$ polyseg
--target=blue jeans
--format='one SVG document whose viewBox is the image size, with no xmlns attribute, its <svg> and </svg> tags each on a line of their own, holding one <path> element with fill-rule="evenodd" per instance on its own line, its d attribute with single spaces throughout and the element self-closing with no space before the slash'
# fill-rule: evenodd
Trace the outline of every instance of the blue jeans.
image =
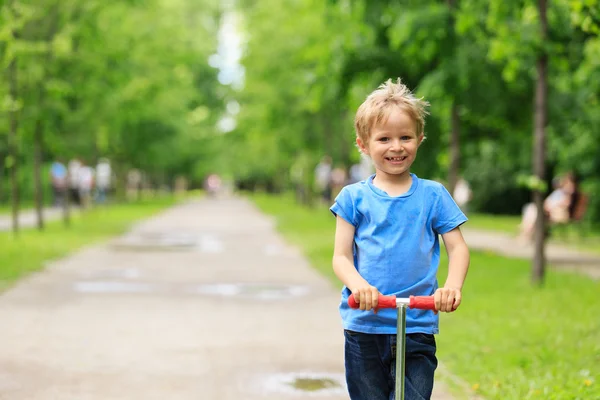
<svg viewBox="0 0 600 400">
<path fill-rule="evenodd" d="M 345 357 L 346 379 L 351 400 L 394 400 L 396 349 L 396 335 L 376 334 L 366 334 L 345 330 Z M 434 374 L 437 364 L 435 339 L 433 335 L 420 333 L 406 334 L 405 365 L 405 400 L 430 400 L 433 388 Z"/>
</svg>

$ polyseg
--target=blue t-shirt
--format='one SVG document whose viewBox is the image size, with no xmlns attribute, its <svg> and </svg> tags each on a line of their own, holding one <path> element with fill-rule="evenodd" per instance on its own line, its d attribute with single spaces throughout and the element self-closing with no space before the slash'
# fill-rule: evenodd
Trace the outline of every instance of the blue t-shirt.
<svg viewBox="0 0 600 400">
<path fill-rule="evenodd" d="M 57 162 L 53 162 L 51 166 L 51 174 L 53 178 L 57 179 L 61 179 L 66 178 L 67 174 L 67 170 L 65 166 L 61 163 Z"/>
<path fill-rule="evenodd" d="M 373 185 L 374 175 L 366 180 L 344 187 L 330 209 L 333 214 L 342 218 L 355 227 L 354 246 L 354 264 L 361 276 L 385 295 L 394 295 L 407 298 L 411 295 L 426 296 L 432 295 L 438 287 L 437 276 L 440 255 L 439 234 L 447 233 L 468 220 L 441 183 L 419 178 L 411 173 L 412 184 L 409 190 L 401 196 L 393 197 Z M 340 308 L 344 329 L 365 333 L 396 334 L 397 314 L 396 309 L 380 309 L 376 315 L 373 311 L 352 310 L 346 303 L 351 290 L 343 287 Z M 432 311 L 407 309 L 407 333 L 438 333 L 438 316 Z"/>
</svg>

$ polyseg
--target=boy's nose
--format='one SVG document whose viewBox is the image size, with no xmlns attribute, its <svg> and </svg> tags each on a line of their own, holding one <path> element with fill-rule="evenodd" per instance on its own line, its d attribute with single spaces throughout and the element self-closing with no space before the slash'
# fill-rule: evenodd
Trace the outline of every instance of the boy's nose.
<svg viewBox="0 0 600 400">
<path fill-rule="evenodd" d="M 392 149 L 395 150 L 401 150 L 403 145 L 401 140 L 397 139 L 393 139 L 395 140 L 392 140 Z"/>
</svg>

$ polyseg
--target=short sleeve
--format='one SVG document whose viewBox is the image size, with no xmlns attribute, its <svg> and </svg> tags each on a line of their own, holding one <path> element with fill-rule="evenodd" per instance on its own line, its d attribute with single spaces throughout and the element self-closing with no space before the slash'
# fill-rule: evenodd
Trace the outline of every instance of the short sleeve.
<svg viewBox="0 0 600 400">
<path fill-rule="evenodd" d="M 440 189 L 438 193 L 438 197 L 434 211 L 434 214 L 432 219 L 433 225 L 433 229 L 440 234 L 444 234 L 458 227 L 467 221 L 468 219 L 455 202 L 444 186 L 440 185 Z"/>
<path fill-rule="evenodd" d="M 334 204 L 330 207 L 330 211 L 332 212 L 334 216 L 339 216 L 349 223 L 356 227 L 359 224 L 356 217 L 355 206 L 351 193 L 345 186 L 340 192 L 336 198 Z"/>
</svg>

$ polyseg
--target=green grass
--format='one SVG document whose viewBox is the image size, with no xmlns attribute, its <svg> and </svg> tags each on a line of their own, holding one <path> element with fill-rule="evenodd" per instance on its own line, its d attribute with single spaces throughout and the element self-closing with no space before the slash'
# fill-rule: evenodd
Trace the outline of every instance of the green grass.
<svg viewBox="0 0 600 400">
<path fill-rule="evenodd" d="M 53 221 L 48 223 L 45 230 L 41 232 L 32 228 L 23 229 L 16 238 L 11 232 L 0 232 L 0 291 L 20 278 L 34 271 L 42 269 L 47 262 L 65 256 L 83 246 L 103 240 L 126 231 L 132 222 L 150 216 L 163 209 L 175 203 L 174 198 L 166 197 L 128 204 L 120 204 L 96 208 L 83 213 L 73 213 L 71 227 L 65 227 L 61 221 Z"/>
<path fill-rule="evenodd" d="M 12 207 L 10 203 L 3 203 L 1 204 L 0 205 L 0 215 L 10 215 L 12 211 Z M 31 202 L 24 202 L 20 204 L 20 210 L 24 210 L 34 208 L 35 204 Z M 49 205 L 44 205 L 47 206 Z"/>
<path fill-rule="evenodd" d="M 522 219 L 518 216 L 496 215 L 485 214 L 471 213 L 468 215 L 469 221 L 469 227 L 479 229 L 499 231 L 511 234 L 518 234 L 519 230 L 519 225 Z"/>
<path fill-rule="evenodd" d="M 533 287 L 530 283 L 530 261 L 509 259 L 486 253 L 472 252 L 471 267 L 463 294 L 465 300 L 458 312 L 441 316 L 441 333 L 438 337 L 438 356 L 450 372 L 460 378 L 486 399 L 510 400 L 539 399 L 600 399 L 600 282 L 574 274 L 549 270 L 544 287 Z M 276 217 L 280 231 L 292 242 L 304 250 L 314 267 L 334 282 L 335 287 L 340 285 L 331 270 L 331 259 L 333 247 L 334 219 L 326 208 L 307 209 L 296 205 L 291 197 L 272 197 L 264 195 L 255 195 L 250 197 L 265 212 Z M 445 278 L 447 259 L 443 256 L 440 269 L 440 281 Z M 456 398 L 465 398 L 463 393 Z"/>
</svg>

